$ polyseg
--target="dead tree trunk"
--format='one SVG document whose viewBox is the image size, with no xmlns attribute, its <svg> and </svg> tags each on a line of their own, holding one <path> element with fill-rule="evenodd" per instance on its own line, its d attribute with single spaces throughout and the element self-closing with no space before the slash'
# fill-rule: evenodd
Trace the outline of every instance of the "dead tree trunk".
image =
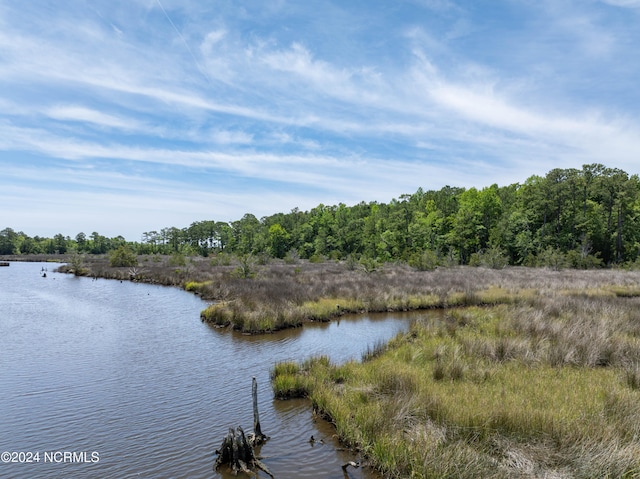
<svg viewBox="0 0 640 479">
<path fill-rule="evenodd" d="M 254 433 L 247 438 L 241 426 L 235 430 L 230 428 L 219 449 L 215 451 L 217 456 L 214 466 L 214 471 L 223 465 L 228 465 L 234 474 L 241 472 L 249 474 L 253 474 L 256 469 L 261 470 L 273 478 L 273 476 L 266 466 L 259 460 L 254 451 L 254 447 L 262 444 L 268 440 L 269 438 L 261 432 L 258 412 L 257 393 L 257 382 L 254 376 L 252 386 L 254 422 Z"/>
<path fill-rule="evenodd" d="M 265 465 L 256 457 L 253 447 L 247 440 L 242 428 L 238 427 L 235 431 L 230 427 L 227 436 L 225 437 L 219 450 L 215 451 L 218 456 L 214 465 L 214 470 L 225 464 L 229 466 L 233 474 L 237 474 L 241 472 L 248 474 L 253 474 L 256 469 L 261 470 L 273 478 L 274 477 Z"/>
<path fill-rule="evenodd" d="M 269 439 L 267 436 L 262 433 L 260 423 L 258 410 L 257 391 L 257 382 L 255 377 L 253 377 L 252 384 L 253 411 L 254 421 L 254 434 L 252 440 L 254 446 L 261 445 Z"/>
</svg>

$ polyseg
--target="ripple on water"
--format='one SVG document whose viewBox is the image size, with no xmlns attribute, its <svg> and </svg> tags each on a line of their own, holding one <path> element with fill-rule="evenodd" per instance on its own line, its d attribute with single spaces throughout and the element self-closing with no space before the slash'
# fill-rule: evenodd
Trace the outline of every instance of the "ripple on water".
<svg viewBox="0 0 640 479">
<path fill-rule="evenodd" d="M 270 370 L 277 361 L 303 359 L 323 353 L 338 361 L 360 358 L 366 348 L 408 326 L 409 319 L 399 321 L 383 316 L 313 325 L 269 335 L 249 337 L 211 328 L 199 321 L 199 313 L 206 305 L 197 297 L 172 288 L 75 277 L 48 272 L 47 279 L 40 277 L 40 264 L 11 265 L 11 275 L 0 274 L 0 287 L 8 314 L 0 318 L 0 367 L 0 408 L 4 415 L 0 423 L 0 450 L 71 450 L 98 451 L 101 459 L 97 464 L 13 465 L 2 465 L 2 479 L 64 477 L 113 479 L 127 477 L 212 478 L 213 452 L 220 444 L 229 427 L 243 426 L 247 432 L 252 429 L 251 377 L 257 377 L 262 430 L 272 438 L 260 451 L 266 464 L 278 478 L 344 478 L 340 466 L 354 456 L 339 451 L 332 426 L 313 417 L 308 401 L 274 401 L 269 381 Z M 352 478 L 372 478 L 361 469 L 349 471 Z M 312 434 L 317 440 L 313 444 L 308 441 Z"/>
</svg>

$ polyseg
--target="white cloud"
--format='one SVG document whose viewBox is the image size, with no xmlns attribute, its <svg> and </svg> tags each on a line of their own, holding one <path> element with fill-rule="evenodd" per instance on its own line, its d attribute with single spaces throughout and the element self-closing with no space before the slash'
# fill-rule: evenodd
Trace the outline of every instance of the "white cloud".
<svg viewBox="0 0 640 479">
<path fill-rule="evenodd" d="M 216 143 L 225 145 L 236 144 L 251 144 L 253 141 L 253 136 L 245 132 L 241 131 L 218 130 L 212 132 L 212 140 Z"/>
<path fill-rule="evenodd" d="M 603 3 L 608 4 L 614 6 L 630 8 L 640 8 L 640 0 L 601 0 Z"/>
<path fill-rule="evenodd" d="M 51 118 L 64 121 L 84 122 L 93 124 L 104 127 L 115 128 L 126 130 L 139 130 L 143 129 L 143 125 L 139 121 L 108 114 L 81 106 L 75 105 L 58 105 L 45 110 L 44 113 Z"/>
<path fill-rule="evenodd" d="M 518 48 L 487 50 L 504 33 L 447 0 L 414 0 L 430 11 L 410 8 L 411 18 L 390 15 L 388 19 L 372 8 L 361 18 L 347 1 L 327 12 L 306 10 L 303 4 L 273 12 L 267 7 L 248 15 L 242 3 L 213 8 L 206 3 L 162 0 L 176 29 L 165 20 L 156 0 L 141 0 L 121 8 L 108 3 L 73 9 L 0 6 L 0 159 L 4 177 L 27 183 L 39 168 L 17 170 L 6 167 L 24 151 L 37 163 L 61 165 L 59 170 L 47 170 L 50 178 L 74 178 L 64 185 L 97 190 L 94 196 L 71 196 L 77 201 L 117 201 L 108 185 L 118 185 L 130 205 L 138 198 L 145 212 L 155 198 L 190 197 L 177 208 L 207 215 L 200 196 L 233 219 L 252 209 L 266 214 L 319 203 L 382 200 L 422 187 L 473 186 L 524 180 L 528 174 L 543 174 L 552 167 L 601 161 L 635 172 L 640 151 L 640 119 L 631 106 L 637 103 L 637 94 L 629 88 L 615 106 L 611 101 L 620 80 L 633 81 L 636 68 L 632 62 L 614 65 L 611 58 L 633 58 L 636 35 L 630 22 L 621 34 L 605 20 L 617 12 L 573 2 L 523 2 L 509 2 L 509 8 L 525 19 L 517 26 Z M 339 44 L 319 25 L 336 19 L 353 22 L 350 31 L 329 30 L 341 39 Z M 207 189 L 198 185 L 202 177 L 221 179 L 214 196 L 203 196 Z M 225 185 L 225 179 L 258 189 L 254 196 Z M 28 191 L 2 182 L 0 191 L 12 191 L 12 201 Z M 607 0 L 610 5 L 636 8 L 639 1 Z M 612 67 L 598 77 L 597 64 Z M 156 228 L 175 223 L 157 218 Z M 133 185 L 142 177 L 139 198 Z M 394 8 L 399 12 L 407 5 L 399 2 Z"/>
<path fill-rule="evenodd" d="M 222 39 L 224 39 L 227 34 L 226 29 L 221 29 L 217 30 L 213 30 L 206 35 L 201 47 L 204 54 L 211 54 L 212 50 L 214 46 L 220 43 Z"/>
</svg>

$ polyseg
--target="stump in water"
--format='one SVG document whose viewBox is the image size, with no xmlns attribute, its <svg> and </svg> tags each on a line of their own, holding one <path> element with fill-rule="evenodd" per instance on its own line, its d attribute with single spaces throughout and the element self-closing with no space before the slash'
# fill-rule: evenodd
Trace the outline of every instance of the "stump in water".
<svg viewBox="0 0 640 479">
<path fill-rule="evenodd" d="M 266 466 L 258 459 L 254 451 L 254 446 L 258 446 L 266 442 L 270 438 L 262 433 L 259 419 L 257 397 L 257 382 L 254 376 L 252 384 L 253 407 L 254 419 L 254 433 L 247 438 L 242 428 L 238 427 L 235 431 L 231 428 L 222 443 L 219 450 L 216 451 L 217 456 L 214 466 L 214 470 L 225 464 L 229 466 L 234 474 L 241 472 L 249 474 L 253 474 L 256 469 L 261 470 L 273 478 L 273 476 Z"/>
<path fill-rule="evenodd" d="M 218 456 L 214 465 L 216 471 L 222 464 L 228 464 L 234 474 L 241 472 L 249 474 L 254 474 L 255 469 L 260 469 L 271 477 L 274 477 L 268 469 L 256 456 L 253 447 L 247 440 L 242 428 L 238 427 L 234 432 L 234 428 L 229 428 L 229 431 L 220 448 L 217 452 Z"/>
<path fill-rule="evenodd" d="M 260 445 L 266 442 L 270 438 L 262 433 L 260 423 L 258 411 L 257 392 L 257 382 L 255 377 L 253 377 L 252 384 L 253 411 L 254 419 L 254 433 L 252 439 L 252 444 L 255 446 Z"/>
</svg>

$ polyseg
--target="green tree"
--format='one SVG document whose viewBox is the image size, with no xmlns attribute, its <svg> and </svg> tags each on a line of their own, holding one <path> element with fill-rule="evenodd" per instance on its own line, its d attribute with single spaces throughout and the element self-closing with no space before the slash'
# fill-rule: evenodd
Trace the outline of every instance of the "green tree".
<svg viewBox="0 0 640 479">
<path fill-rule="evenodd" d="M 83 255 L 76 253 L 71 256 L 70 262 L 70 270 L 75 276 L 79 276 L 85 273 L 85 260 Z"/>
<path fill-rule="evenodd" d="M 8 228 L 8 227 L 0 231 L 0 254 L 6 255 L 10 255 L 15 254 L 17 250 L 17 245 L 18 235 L 12 228 Z"/>
<path fill-rule="evenodd" d="M 260 236 L 261 223 L 253 214 L 245 214 L 242 219 L 232 222 L 231 226 L 233 234 L 234 252 L 241 254 L 251 254 L 255 252 L 259 252 L 260 241 L 259 234 Z"/>
<path fill-rule="evenodd" d="M 77 251 L 80 252 L 85 252 L 89 251 L 88 241 L 86 236 L 85 233 L 81 232 L 76 235 L 75 239 L 77 247 Z"/>
<path fill-rule="evenodd" d="M 94 231 L 90 236 L 91 240 L 91 253 L 96 254 L 105 254 L 109 249 L 109 243 L 107 238 Z"/>
<path fill-rule="evenodd" d="M 47 241 L 45 249 L 46 253 L 51 254 L 63 254 L 67 252 L 68 246 L 68 239 L 61 234 L 56 234 L 53 239 Z"/>
<path fill-rule="evenodd" d="M 38 254 L 43 252 L 42 248 L 41 248 L 39 243 L 32 238 L 27 236 L 26 235 L 20 245 L 19 250 L 20 254 Z"/>
<path fill-rule="evenodd" d="M 125 245 L 121 245 L 116 249 L 111 252 L 110 257 L 110 265 L 113 267 L 135 267 L 138 263 L 137 258 L 133 251 L 129 247 Z"/>
<path fill-rule="evenodd" d="M 451 243 L 459 251 L 462 262 L 466 263 L 469 259 L 470 255 L 488 247 L 491 229 L 499 222 L 502 207 L 500 199 L 497 193 L 497 185 L 479 191 L 474 188 L 464 191 L 459 197 L 459 208 L 454 218 L 450 238 Z"/>
<path fill-rule="evenodd" d="M 290 235 L 278 222 L 269 228 L 269 246 L 271 256 L 281 259 L 284 258 L 289 248 Z"/>
</svg>

